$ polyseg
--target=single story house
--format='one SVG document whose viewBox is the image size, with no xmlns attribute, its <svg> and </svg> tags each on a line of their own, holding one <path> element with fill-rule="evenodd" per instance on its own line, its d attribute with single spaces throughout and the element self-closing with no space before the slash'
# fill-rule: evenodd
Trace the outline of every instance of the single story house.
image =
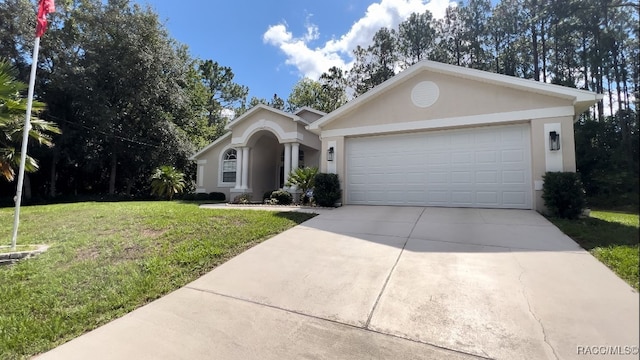
<svg viewBox="0 0 640 360">
<path fill-rule="evenodd" d="M 337 173 L 343 186 L 343 204 L 507 208 L 543 210 L 542 177 L 546 171 L 576 171 L 573 123 L 578 116 L 603 97 L 591 92 L 429 61 L 421 61 L 329 114 L 303 107 L 292 115 L 260 104 L 226 125 L 229 132 L 191 157 L 198 164 L 197 192 L 223 192 L 231 199 L 238 194 L 250 193 L 258 202 L 265 191 L 284 187 L 290 170 L 300 166 L 317 166 L 321 172 Z"/>
</svg>

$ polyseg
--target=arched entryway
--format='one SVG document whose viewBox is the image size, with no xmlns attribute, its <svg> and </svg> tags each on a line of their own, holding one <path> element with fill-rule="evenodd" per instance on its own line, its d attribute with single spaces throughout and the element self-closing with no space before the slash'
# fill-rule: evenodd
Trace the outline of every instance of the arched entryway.
<svg viewBox="0 0 640 360">
<path fill-rule="evenodd" d="M 282 148 L 282 146 L 275 135 L 269 131 L 265 131 L 256 132 L 252 137 L 250 143 L 252 156 L 250 160 L 250 185 L 253 192 L 253 201 L 259 201 L 265 192 L 274 190 L 280 187 L 278 168 L 280 168 L 280 157 L 278 156 Z"/>
<path fill-rule="evenodd" d="M 238 156 L 236 171 L 236 178 L 240 179 L 231 191 L 232 197 L 241 194 L 251 194 L 251 200 L 257 202 L 262 201 L 264 193 L 286 187 L 289 172 L 296 167 L 308 166 L 317 167 L 319 162 L 319 150 L 313 148 L 294 141 L 283 141 L 271 128 L 264 128 L 255 132 L 247 139 L 246 146 L 233 147 L 237 150 Z"/>
</svg>

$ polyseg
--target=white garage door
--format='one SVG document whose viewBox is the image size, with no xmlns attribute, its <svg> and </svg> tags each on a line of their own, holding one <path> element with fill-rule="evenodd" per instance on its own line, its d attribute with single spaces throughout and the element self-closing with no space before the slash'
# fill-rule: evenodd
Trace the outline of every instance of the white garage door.
<svg viewBox="0 0 640 360">
<path fill-rule="evenodd" d="M 407 134 L 352 138 L 346 139 L 346 199 L 348 204 L 444 206 L 451 207 L 510 208 L 531 209 L 532 203 L 529 124 L 475 128 L 462 130 L 436 131 Z"/>
</svg>

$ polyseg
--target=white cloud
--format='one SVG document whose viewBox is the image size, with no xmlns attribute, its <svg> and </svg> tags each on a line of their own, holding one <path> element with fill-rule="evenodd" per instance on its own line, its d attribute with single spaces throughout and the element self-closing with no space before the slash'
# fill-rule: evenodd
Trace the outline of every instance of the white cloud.
<svg viewBox="0 0 640 360">
<path fill-rule="evenodd" d="M 319 38 L 319 28 L 310 21 L 310 16 L 306 20 L 306 33 L 301 37 L 295 37 L 287 28 L 286 24 L 279 24 L 270 26 L 263 36 L 263 41 L 279 48 L 286 56 L 285 63 L 296 67 L 301 75 L 315 79 L 332 66 L 336 66 L 346 69 L 351 68 L 351 53 L 359 45 L 365 47 L 369 45 L 374 34 L 382 27 L 395 28 L 414 12 L 421 13 L 428 10 L 437 18 L 443 17 L 447 6 L 456 4 L 447 0 L 432 0 L 428 2 L 421 0 L 381 0 L 368 6 L 365 15 L 356 21 L 347 33 L 336 39 L 330 40 L 320 47 L 310 48 L 309 43 Z"/>
<path fill-rule="evenodd" d="M 310 21 L 312 14 L 308 15 L 306 20 L 305 25 L 307 32 L 305 36 L 304 37 L 305 42 L 308 42 L 319 39 L 319 28 L 314 24 Z"/>
<path fill-rule="evenodd" d="M 314 33 L 308 29 L 306 37 L 300 38 L 294 38 L 291 32 L 287 31 L 286 26 L 281 24 L 270 27 L 263 37 L 264 41 L 280 48 L 287 56 L 285 63 L 291 65 L 295 66 L 302 75 L 316 79 L 325 71 L 333 66 L 344 67 L 345 63 L 336 52 L 325 52 L 321 49 L 310 49 L 307 44 L 312 39 L 309 35 Z"/>
</svg>

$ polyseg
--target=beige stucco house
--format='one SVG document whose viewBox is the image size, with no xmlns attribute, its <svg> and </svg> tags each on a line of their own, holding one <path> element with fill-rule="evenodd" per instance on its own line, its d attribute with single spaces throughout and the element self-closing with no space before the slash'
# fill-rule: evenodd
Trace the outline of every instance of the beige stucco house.
<svg viewBox="0 0 640 360">
<path fill-rule="evenodd" d="M 230 198 L 242 193 L 251 193 L 258 202 L 265 191 L 283 187 L 290 169 L 300 166 L 318 166 L 322 172 L 337 173 L 341 179 L 344 204 L 542 209 L 542 177 L 546 171 L 576 171 L 573 122 L 602 96 L 591 92 L 429 61 L 422 61 L 329 114 L 304 107 L 292 115 L 260 104 L 227 125 L 228 133 L 191 157 L 198 163 L 197 192 L 224 192 Z"/>
<path fill-rule="evenodd" d="M 229 123 L 226 127 L 227 133 L 191 157 L 197 164 L 196 192 L 223 192 L 229 200 L 238 195 L 246 193 L 252 194 L 254 200 L 260 201 L 264 192 L 284 187 L 291 169 L 304 166 L 319 167 L 321 142 L 318 136 L 305 128 L 327 114 L 310 108 L 301 108 L 294 114 L 284 112 L 265 105 L 258 105 Z"/>
</svg>

